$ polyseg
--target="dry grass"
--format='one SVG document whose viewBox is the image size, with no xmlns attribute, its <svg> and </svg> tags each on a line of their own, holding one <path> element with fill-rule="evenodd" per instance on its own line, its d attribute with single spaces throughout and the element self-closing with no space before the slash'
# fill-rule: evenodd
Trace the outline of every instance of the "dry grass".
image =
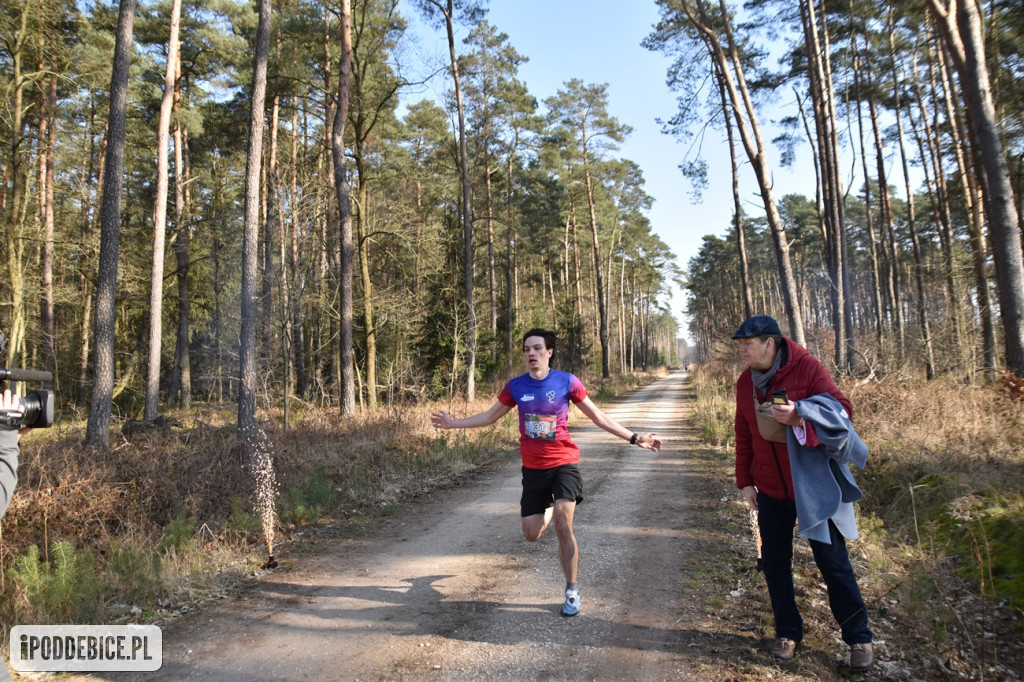
<svg viewBox="0 0 1024 682">
<path fill-rule="evenodd" d="M 112 431 L 110 450 L 95 452 L 83 446 L 83 425 L 65 426 L 24 438 L 18 487 L 0 527 L 0 617 L 6 629 L 15 622 L 46 622 L 47 618 L 104 617 L 113 620 L 179 611 L 251 573 L 263 555 L 262 532 L 253 502 L 254 485 L 237 443 L 234 406 L 206 407 L 189 414 L 173 414 L 163 427 Z M 267 414 L 261 428 L 271 446 L 281 494 L 277 502 L 288 522 L 274 529 L 278 537 L 287 537 L 292 525 L 327 517 L 372 514 L 430 488 L 448 484 L 462 474 L 496 458 L 514 455 L 516 428 L 513 414 L 491 428 L 468 431 L 436 432 L 428 417 L 438 407 L 463 416 L 487 409 L 489 399 L 472 404 L 422 405 L 342 420 L 336 410 L 308 410 L 285 431 L 279 414 Z M 60 570 L 50 553 L 57 547 L 63 557 L 67 546 L 68 542 L 88 569 L 80 578 L 90 584 L 90 604 L 55 598 L 45 580 L 14 580 L 32 546 L 38 547 L 40 574 Z"/>
<path fill-rule="evenodd" d="M 693 424 L 704 442 L 719 447 L 727 447 L 733 438 L 734 432 L 735 400 L 735 380 L 740 370 L 732 366 L 722 363 L 694 366 L 691 373 L 691 384 L 695 393 L 695 408 L 692 413 Z"/>
<path fill-rule="evenodd" d="M 998 386 L 966 386 L 938 381 L 909 384 L 893 381 L 843 386 L 854 405 L 856 422 L 864 433 L 891 458 L 901 463 L 921 462 L 922 458 L 940 463 L 943 470 L 970 471 L 978 474 L 978 466 L 988 463 L 1018 464 L 1024 460 L 1024 402 L 1014 399 Z"/>
</svg>

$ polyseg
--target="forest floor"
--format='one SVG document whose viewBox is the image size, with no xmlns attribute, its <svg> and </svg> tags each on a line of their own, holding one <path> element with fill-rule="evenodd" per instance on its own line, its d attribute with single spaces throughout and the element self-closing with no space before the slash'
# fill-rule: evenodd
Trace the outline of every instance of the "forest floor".
<svg viewBox="0 0 1024 682">
<path fill-rule="evenodd" d="M 882 613 L 881 596 L 865 591 L 872 610 L 878 665 L 869 673 L 854 675 L 843 665 L 848 653 L 829 614 L 821 581 L 808 571 L 809 551 L 798 542 L 799 598 L 808 635 L 793 662 L 777 663 L 767 654 L 773 630 L 763 578 L 754 569 L 755 552 L 746 514 L 733 484 L 731 454 L 701 445 L 684 417 L 691 404 L 685 373 L 677 372 L 615 404 L 608 412 L 633 429 L 659 432 L 665 448 L 658 454 L 623 444 L 585 421 L 570 429 L 581 447 L 586 499 L 576 513 L 582 609 L 578 618 L 559 617 L 563 585 L 553 528 L 536 544 L 522 539 L 518 515 L 519 467 L 515 457 L 468 474 L 443 489 L 417 495 L 391 513 L 367 524 L 322 525 L 277 551 L 280 567 L 198 612 L 163 625 L 163 668 L 152 673 L 106 674 L 102 679 L 175 680 L 441 680 L 468 679 L 567 680 L 679 679 L 720 682 L 745 680 L 930 679 L 949 677 L 909 629 Z M 100 675 L 64 679 L 101 679 Z"/>
</svg>

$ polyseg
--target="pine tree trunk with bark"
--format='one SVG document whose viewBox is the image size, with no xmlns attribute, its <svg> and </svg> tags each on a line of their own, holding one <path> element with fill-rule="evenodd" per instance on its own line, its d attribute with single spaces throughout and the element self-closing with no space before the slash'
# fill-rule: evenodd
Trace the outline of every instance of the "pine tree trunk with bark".
<svg viewBox="0 0 1024 682">
<path fill-rule="evenodd" d="M 167 58 L 158 127 L 156 195 L 153 213 L 153 259 L 150 284 L 149 339 L 144 420 L 150 421 L 156 418 L 158 410 L 162 340 L 162 314 L 167 205 L 169 193 L 169 148 L 171 117 L 173 108 L 179 50 L 179 34 L 181 7 L 181 0 L 172 0 Z"/>
<path fill-rule="evenodd" d="M 1024 258 L 1022 254 L 1019 220 L 997 116 L 993 102 L 979 7 L 974 0 L 953 1 L 947 8 L 938 0 L 929 0 L 929 5 L 958 72 L 960 84 L 966 101 L 971 134 L 984 174 L 984 198 L 993 248 L 1004 333 L 1005 363 L 1009 371 L 1019 377 L 1024 376 Z"/>
<path fill-rule="evenodd" d="M 255 414 L 256 396 L 256 364 L 259 306 L 259 291 L 257 287 L 259 235 L 260 187 L 262 164 L 271 10 L 271 0 L 259 0 L 253 79 L 250 97 L 249 139 L 246 164 L 242 261 L 238 426 L 245 462 L 255 462 L 258 427 Z"/>
<path fill-rule="evenodd" d="M 334 115 L 331 138 L 331 155 L 334 172 L 334 182 L 339 214 L 339 270 L 338 297 L 340 312 L 340 328 L 337 359 L 340 385 L 340 408 L 343 418 L 355 415 L 355 384 L 353 354 L 353 245 L 351 199 L 344 147 L 344 131 L 348 114 L 352 57 L 351 26 L 351 0 L 342 0 L 341 20 L 342 49 L 340 57 L 337 96 L 337 104 Z"/>
<path fill-rule="evenodd" d="M 121 220 L 121 191 L 123 178 L 127 89 L 132 49 L 135 0 L 120 0 L 111 79 L 102 203 L 101 208 L 101 236 L 97 288 L 93 359 L 93 386 L 86 432 L 86 442 L 91 448 L 108 448 L 114 381 L 114 341 L 116 286 Z"/>
</svg>

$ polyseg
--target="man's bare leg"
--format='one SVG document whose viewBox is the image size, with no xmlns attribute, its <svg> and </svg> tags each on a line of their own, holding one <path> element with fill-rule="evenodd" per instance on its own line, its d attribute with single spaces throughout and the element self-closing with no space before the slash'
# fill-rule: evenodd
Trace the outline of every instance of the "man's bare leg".
<svg viewBox="0 0 1024 682">
<path fill-rule="evenodd" d="M 567 584 L 575 584 L 577 579 L 579 552 L 573 528 L 574 515 L 576 504 L 575 500 L 561 498 L 555 501 L 553 519 L 559 542 L 560 559 Z"/>
<path fill-rule="evenodd" d="M 522 517 L 522 528 L 525 539 L 531 542 L 539 540 L 553 518 L 554 507 L 548 507 L 543 514 L 538 514 Z"/>
</svg>

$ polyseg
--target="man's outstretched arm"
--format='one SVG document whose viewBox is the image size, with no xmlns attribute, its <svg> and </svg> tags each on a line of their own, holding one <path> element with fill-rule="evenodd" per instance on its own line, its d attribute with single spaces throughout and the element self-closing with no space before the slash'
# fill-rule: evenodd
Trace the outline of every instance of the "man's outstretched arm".
<svg viewBox="0 0 1024 682">
<path fill-rule="evenodd" d="M 588 397 L 575 405 L 598 426 L 606 431 L 627 441 L 631 441 L 634 433 L 622 425 L 610 416 L 604 413 Z M 637 434 L 637 439 L 635 444 L 642 448 L 658 452 L 661 448 L 662 443 L 655 433 Z"/>
<path fill-rule="evenodd" d="M 431 422 L 437 428 L 445 429 L 464 428 L 476 428 L 490 425 L 509 412 L 512 408 L 500 402 L 496 402 L 487 411 L 468 417 L 460 419 L 453 419 L 445 410 L 440 410 L 431 415 Z"/>
</svg>

